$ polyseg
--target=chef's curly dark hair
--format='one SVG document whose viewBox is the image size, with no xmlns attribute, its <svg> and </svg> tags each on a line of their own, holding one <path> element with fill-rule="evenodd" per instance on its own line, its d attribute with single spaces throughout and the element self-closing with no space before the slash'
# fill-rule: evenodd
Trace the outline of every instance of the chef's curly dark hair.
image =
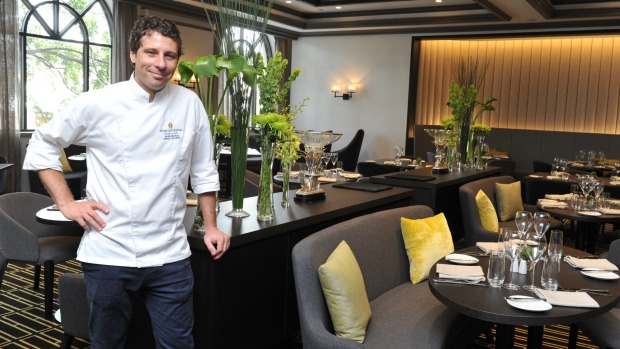
<svg viewBox="0 0 620 349">
<path fill-rule="evenodd" d="M 171 39 L 177 43 L 178 47 L 178 54 L 179 58 L 183 54 L 182 45 L 182 41 L 180 33 L 175 23 L 169 20 L 154 16 L 141 16 L 135 22 L 129 36 L 129 44 L 130 52 L 137 53 L 137 52 L 141 45 L 141 38 L 146 35 L 151 35 L 152 32 L 158 32 L 162 35 Z"/>
</svg>

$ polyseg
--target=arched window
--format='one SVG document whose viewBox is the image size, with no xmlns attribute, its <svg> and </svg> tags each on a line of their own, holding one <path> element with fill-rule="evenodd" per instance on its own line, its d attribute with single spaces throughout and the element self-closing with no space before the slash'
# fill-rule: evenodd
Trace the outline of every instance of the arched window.
<svg viewBox="0 0 620 349">
<path fill-rule="evenodd" d="M 100 88 L 110 83 L 111 31 L 112 16 L 109 8 L 104 0 L 21 0 L 19 9 L 20 27 L 20 57 L 22 84 L 21 101 L 22 129 L 31 130 L 48 121 L 57 111 L 61 110 L 77 95 L 87 90 Z"/>
</svg>

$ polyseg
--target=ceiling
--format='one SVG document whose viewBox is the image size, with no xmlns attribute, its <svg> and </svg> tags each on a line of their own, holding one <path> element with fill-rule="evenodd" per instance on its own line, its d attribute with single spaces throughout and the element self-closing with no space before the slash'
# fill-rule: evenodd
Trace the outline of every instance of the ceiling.
<svg viewBox="0 0 620 349">
<path fill-rule="evenodd" d="M 443 0 L 440 4 L 434 0 L 290 0 L 274 0 L 268 31 L 289 37 L 341 35 L 361 35 L 395 33 L 405 33 L 423 36 L 437 36 L 540 33 L 553 32 L 579 33 L 588 32 L 593 33 L 620 32 L 620 1 L 602 0 Z M 123 0 L 151 8 L 166 11 L 185 17 L 206 18 L 201 0 Z"/>
</svg>

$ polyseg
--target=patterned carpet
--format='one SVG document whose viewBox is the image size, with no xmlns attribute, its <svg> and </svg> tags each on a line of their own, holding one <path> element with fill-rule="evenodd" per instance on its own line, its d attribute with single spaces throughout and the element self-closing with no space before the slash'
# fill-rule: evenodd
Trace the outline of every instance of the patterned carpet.
<svg viewBox="0 0 620 349">
<path fill-rule="evenodd" d="M 3 279 L 0 294 L 0 349 L 18 349 L 29 348 L 36 349 L 59 348 L 63 332 L 60 324 L 53 320 L 49 321 L 44 319 L 43 308 L 44 297 L 42 285 L 39 290 L 32 290 L 34 268 L 30 265 L 23 265 L 9 264 Z M 566 348 L 569 329 L 568 326 L 557 325 L 545 327 L 543 348 L 547 349 L 560 348 Z M 56 266 L 55 271 L 56 275 L 72 272 L 80 272 L 80 264 L 74 261 L 70 261 Z M 517 327 L 515 341 L 515 348 L 527 348 L 527 327 Z M 289 341 L 273 349 L 302 349 L 300 336 L 296 336 Z M 470 345 L 470 349 L 493 348 L 493 344 L 486 343 L 485 338 L 481 337 Z M 588 339 L 580 333 L 577 348 L 588 349 L 597 349 Z M 75 339 L 72 348 L 81 349 L 89 347 L 89 343 Z M 597 253 L 605 252 L 608 248 L 608 244 L 604 242 L 598 244 Z M 569 236 L 564 239 L 567 246 L 574 246 L 573 242 Z M 59 308 L 56 302 L 55 309 Z"/>
</svg>

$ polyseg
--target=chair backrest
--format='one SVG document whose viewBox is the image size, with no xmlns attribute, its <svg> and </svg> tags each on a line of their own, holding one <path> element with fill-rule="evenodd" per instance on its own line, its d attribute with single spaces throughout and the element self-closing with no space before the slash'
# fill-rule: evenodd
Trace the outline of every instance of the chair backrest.
<svg viewBox="0 0 620 349">
<path fill-rule="evenodd" d="M 61 323 L 65 333 L 71 336 L 87 340 L 90 340 L 88 323 L 90 313 L 85 282 L 83 274 L 68 273 L 60 276 L 58 283 L 58 297 L 61 314 Z"/>
<path fill-rule="evenodd" d="M 510 176 L 500 176 L 485 178 L 470 182 L 465 184 L 459 188 L 459 195 L 465 235 L 466 241 L 469 246 L 473 245 L 479 241 L 488 241 L 490 235 L 484 232 L 490 233 L 483 227 L 475 197 L 481 189 L 487 195 L 497 211 L 496 187 L 495 183 L 509 184 L 515 182 L 514 178 Z"/>
<path fill-rule="evenodd" d="M 523 189 L 524 193 L 524 203 L 532 205 L 536 204 L 538 199 L 544 198 L 545 194 L 565 194 L 570 193 L 571 186 L 571 182 L 560 181 L 540 179 L 527 179 L 522 182 L 524 187 Z"/>
<path fill-rule="evenodd" d="M 400 218 L 404 217 L 415 219 L 433 216 L 433 211 L 427 206 L 409 206 L 374 213 L 359 217 L 331 226 L 304 239 L 293 248 L 292 257 L 300 322 L 305 347 L 307 342 L 313 343 L 314 339 L 330 334 L 333 328 L 318 276 L 318 267 L 325 262 L 328 257 L 341 241 L 346 241 L 356 258 L 362 272 L 368 297 L 370 301 L 396 286 L 409 281 L 409 263 L 402 236 Z"/>
<path fill-rule="evenodd" d="M 550 173 L 552 169 L 552 165 L 543 161 L 533 160 L 533 171 L 536 172 L 543 172 Z"/>
<path fill-rule="evenodd" d="M 501 169 L 500 175 L 505 176 L 510 176 L 514 177 L 516 165 L 516 161 L 507 159 L 491 159 L 486 162 L 487 165 L 490 166 L 500 167 Z"/>
<path fill-rule="evenodd" d="M 0 171 L 0 194 L 2 194 L 5 192 L 7 173 L 7 171 Z M 5 157 L 0 155 L 0 163 L 8 163 L 8 161 Z"/>
<path fill-rule="evenodd" d="M 354 136 L 347 146 L 341 149 L 336 151 L 338 154 L 338 161 L 343 161 L 343 170 L 348 171 L 355 171 L 358 161 L 364 136 L 364 129 L 359 129 Z"/>
<path fill-rule="evenodd" d="M 609 248 L 607 256 L 607 259 L 611 262 L 620 267 L 620 239 L 615 239 L 617 240 L 612 241 Z"/>
<path fill-rule="evenodd" d="M 258 192 L 260 183 L 260 175 L 252 171 L 246 170 L 245 175 L 244 197 L 247 198 L 247 197 L 258 196 Z M 282 191 L 282 187 L 276 184 L 273 184 L 273 192 L 278 192 Z"/>
</svg>

